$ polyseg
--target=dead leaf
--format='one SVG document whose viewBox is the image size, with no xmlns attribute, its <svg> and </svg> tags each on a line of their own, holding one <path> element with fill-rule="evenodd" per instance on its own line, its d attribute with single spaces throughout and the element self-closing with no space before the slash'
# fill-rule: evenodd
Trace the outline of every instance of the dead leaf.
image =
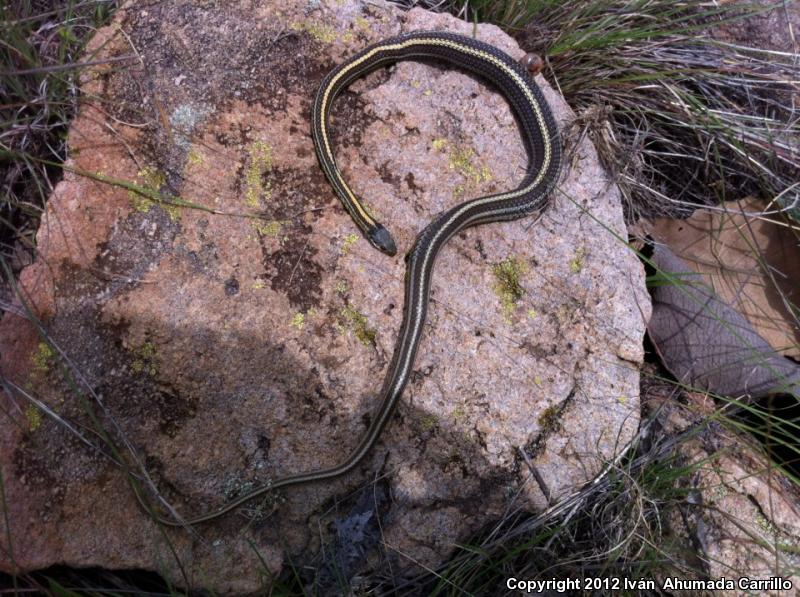
<svg viewBox="0 0 800 597">
<path fill-rule="evenodd" d="M 667 246 L 657 244 L 654 249 L 653 262 L 660 271 L 674 274 L 671 282 L 655 287 L 653 291 L 653 313 L 647 329 L 665 365 L 678 380 L 695 388 L 733 397 L 748 395 L 755 398 L 774 393 L 793 393 L 800 398 L 800 365 L 780 355 L 759 335 L 742 315 L 720 300 L 703 282 L 705 277 L 690 271 L 687 264 L 673 254 Z"/>
<path fill-rule="evenodd" d="M 792 315 L 790 305 L 800 305 L 800 248 L 798 244 L 798 231 L 780 222 L 750 215 L 765 211 L 765 204 L 752 199 L 723 204 L 723 212 L 698 209 L 686 220 L 660 219 L 653 221 L 650 233 L 656 240 L 664 243 L 695 272 L 703 275 L 703 280 L 721 300 L 745 316 L 759 334 L 776 350 L 785 356 L 800 357 L 800 328 L 797 315 Z"/>
</svg>

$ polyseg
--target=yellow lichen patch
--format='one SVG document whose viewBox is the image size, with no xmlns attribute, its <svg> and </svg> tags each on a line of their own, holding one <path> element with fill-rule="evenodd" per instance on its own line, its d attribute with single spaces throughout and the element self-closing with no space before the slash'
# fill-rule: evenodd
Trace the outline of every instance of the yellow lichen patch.
<svg viewBox="0 0 800 597">
<path fill-rule="evenodd" d="M 156 192 L 166 183 L 165 175 L 159 171 L 153 168 L 145 167 L 137 173 L 138 178 L 140 179 L 143 186 Z"/>
<path fill-rule="evenodd" d="M 258 279 L 252 284 L 252 288 L 258 290 L 265 288 L 265 283 L 262 279 Z"/>
<path fill-rule="evenodd" d="M 264 237 L 277 238 L 283 229 L 284 221 L 278 220 L 273 220 L 271 221 L 254 221 L 250 224 L 255 232 Z"/>
<path fill-rule="evenodd" d="M 438 151 L 442 151 L 446 148 L 447 144 L 446 140 L 441 138 L 437 138 L 433 140 L 431 144 L 434 150 Z"/>
<path fill-rule="evenodd" d="M 531 308 L 527 310 L 527 314 L 528 318 L 532 320 L 536 319 L 538 315 L 535 309 Z"/>
<path fill-rule="evenodd" d="M 433 430 L 438 424 L 438 418 L 434 415 L 430 414 L 422 417 L 420 423 L 420 427 L 422 431 L 427 432 Z"/>
<path fill-rule="evenodd" d="M 366 32 L 370 30 L 370 26 L 369 22 L 365 17 L 357 16 L 354 20 L 357 27 L 363 31 Z"/>
<path fill-rule="evenodd" d="M 475 165 L 476 154 L 471 148 L 457 147 L 451 153 L 449 157 L 450 168 L 457 171 L 473 185 L 477 185 L 481 183 L 491 181 L 493 177 L 489 168 L 485 165 Z"/>
<path fill-rule="evenodd" d="M 467 410 L 463 404 L 459 404 L 454 408 L 453 413 L 453 417 L 456 422 L 460 422 L 466 419 L 467 415 Z"/>
<path fill-rule="evenodd" d="M 368 326 L 368 321 L 365 315 L 362 314 L 351 306 L 346 306 L 341 312 L 342 316 L 359 341 L 366 346 L 375 344 L 376 330 Z"/>
<path fill-rule="evenodd" d="M 306 317 L 304 313 L 300 312 L 293 316 L 291 322 L 291 326 L 296 328 L 296 329 L 300 330 L 304 327 L 305 323 L 305 319 Z"/>
<path fill-rule="evenodd" d="M 171 221 L 175 222 L 180 218 L 180 214 L 179 207 L 168 203 L 163 203 L 162 208 L 167 214 Z"/>
<path fill-rule="evenodd" d="M 358 240 L 358 234 L 352 233 L 346 236 L 343 242 L 341 249 L 341 255 L 344 256 L 348 255 L 351 249 Z"/>
<path fill-rule="evenodd" d="M 29 403 L 25 410 L 25 414 L 28 424 L 28 428 L 30 432 L 35 432 L 41 425 L 42 419 L 40 410 L 33 404 Z"/>
<path fill-rule="evenodd" d="M 148 359 L 148 360 L 152 359 L 155 355 L 156 351 L 155 346 L 152 342 L 147 341 L 141 346 L 139 350 L 139 354 L 144 358 Z"/>
<path fill-rule="evenodd" d="M 145 167 L 136 174 L 139 181 L 139 185 L 147 192 L 157 196 L 166 180 L 164 174 L 153 168 Z M 142 213 L 146 213 L 150 211 L 155 202 L 151 199 L 140 194 L 132 190 L 128 190 L 128 195 L 129 201 L 133 209 Z"/>
<path fill-rule="evenodd" d="M 246 172 L 245 189 L 245 204 L 249 207 L 254 209 L 259 207 L 262 200 L 266 200 L 270 198 L 271 191 L 268 185 L 265 185 L 262 179 L 263 175 L 271 169 L 272 163 L 272 150 L 271 146 L 264 142 L 259 140 L 252 143 L 248 150 L 248 163 Z"/>
<path fill-rule="evenodd" d="M 346 293 L 348 289 L 348 285 L 346 281 L 344 280 L 339 280 L 336 285 L 335 289 L 338 294 L 342 294 L 342 295 Z"/>
<path fill-rule="evenodd" d="M 129 184 L 128 198 L 133 210 L 143 213 L 148 213 L 155 204 L 159 204 L 173 222 L 180 218 L 179 206 L 169 202 L 173 200 L 179 203 L 180 199 L 167 195 L 162 195 L 160 190 L 166 180 L 164 174 L 153 168 L 145 167 L 137 173 L 139 184 Z"/>
<path fill-rule="evenodd" d="M 299 312 L 292 317 L 291 323 L 292 327 L 294 327 L 300 331 L 308 321 L 316 315 L 316 310 L 313 308 L 309 308 L 305 313 Z"/>
<path fill-rule="evenodd" d="M 513 257 L 508 258 L 492 267 L 492 272 L 495 278 L 495 283 L 493 287 L 501 302 L 504 320 L 508 323 L 511 323 L 511 317 L 519 301 L 525 293 L 524 289 L 521 285 L 520 280 L 522 275 L 526 270 L 525 263 Z"/>
<path fill-rule="evenodd" d="M 46 374 L 49 370 L 51 362 L 55 354 L 51 346 L 45 342 L 40 342 L 35 353 L 32 357 L 33 369 L 34 374 L 41 375 L 39 376 Z"/>
<path fill-rule="evenodd" d="M 145 373 L 151 376 L 157 375 L 157 367 L 155 361 L 156 352 L 155 343 L 147 341 L 140 346 L 132 351 L 135 357 L 131 364 L 131 369 L 136 373 Z"/>
<path fill-rule="evenodd" d="M 585 249 L 580 246 L 576 251 L 574 256 L 570 263 L 570 271 L 573 273 L 579 273 L 582 269 L 584 265 Z"/>
<path fill-rule="evenodd" d="M 187 158 L 187 164 L 192 167 L 196 166 L 200 166 L 204 164 L 204 157 L 193 149 L 188 152 Z"/>
<path fill-rule="evenodd" d="M 541 387 L 542 383 L 542 380 L 540 376 L 536 375 L 534 378 L 534 383 L 537 387 Z"/>
<path fill-rule="evenodd" d="M 138 194 L 133 191 L 128 191 L 128 195 L 131 206 L 134 210 L 143 213 L 147 213 L 152 208 L 153 204 L 152 200 L 149 199 Z"/>
<path fill-rule="evenodd" d="M 306 21 L 308 22 L 295 22 L 291 23 L 290 28 L 295 31 L 305 31 L 312 37 L 318 41 L 325 43 L 331 43 L 336 40 L 337 36 L 335 29 L 329 25 Z"/>
</svg>

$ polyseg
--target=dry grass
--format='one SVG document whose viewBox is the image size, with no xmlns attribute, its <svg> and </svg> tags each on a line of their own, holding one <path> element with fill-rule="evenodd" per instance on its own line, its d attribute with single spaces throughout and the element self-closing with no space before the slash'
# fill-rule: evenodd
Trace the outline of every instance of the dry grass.
<svg viewBox="0 0 800 597">
<path fill-rule="evenodd" d="M 116 0 L 63 0 L 56 2 L 12 0 L 0 4 L 0 129 L 0 254 L 11 266 L 15 273 L 32 260 L 39 220 L 47 199 L 61 176 L 60 167 L 42 161 L 61 163 L 66 156 L 66 133 L 77 108 L 78 95 L 77 78 L 79 70 L 76 66 L 85 43 L 99 24 L 106 20 L 116 4 Z"/>
</svg>

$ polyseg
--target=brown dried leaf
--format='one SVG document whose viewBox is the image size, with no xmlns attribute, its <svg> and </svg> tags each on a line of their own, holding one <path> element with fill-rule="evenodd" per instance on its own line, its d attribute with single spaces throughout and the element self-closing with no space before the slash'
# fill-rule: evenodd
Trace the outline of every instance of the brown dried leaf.
<svg viewBox="0 0 800 597">
<path fill-rule="evenodd" d="M 800 366 L 779 354 L 759 335 L 742 315 L 720 300 L 703 282 L 703 276 L 689 272 L 687 264 L 677 257 L 665 245 L 655 245 L 652 261 L 660 271 L 675 275 L 672 282 L 653 288 L 653 313 L 648 326 L 648 332 L 665 365 L 679 381 L 696 388 L 731 397 L 750 396 L 755 398 L 772 393 L 793 393 L 800 396 Z"/>
<path fill-rule="evenodd" d="M 765 204 L 752 199 L 723 204 L 724 212 L 697 209 L 690 218 L 684 220 L 664 219 L 655 220 L 650 233 L 657 240 L 664 243 L 695 272 L 702 274 L 703 280 L 722 301 L 741 313 L 773 348 L 785 356 L 800 357 L 800 328 L 797 317 L 792 315 L 789 305 L 800 305 L 800 249 L 798 245 L 798 232 L 780 222 L 752 215 L 765 210 Z"/>
</svg>

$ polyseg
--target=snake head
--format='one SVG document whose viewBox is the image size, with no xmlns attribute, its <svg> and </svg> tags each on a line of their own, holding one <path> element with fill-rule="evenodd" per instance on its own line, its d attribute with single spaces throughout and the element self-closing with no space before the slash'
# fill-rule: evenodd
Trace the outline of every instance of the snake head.
<svg viewBox="0 0 800 597">
<path fill-rule="evenodd" d="M 368 234 L 368 238 L 372 245 L 384 253 L 390 256 L 395 256 L 397 251 L 396 245 L 391 235 L 381 224 L 377 224 L 375 228 Z"/>
</svg>

